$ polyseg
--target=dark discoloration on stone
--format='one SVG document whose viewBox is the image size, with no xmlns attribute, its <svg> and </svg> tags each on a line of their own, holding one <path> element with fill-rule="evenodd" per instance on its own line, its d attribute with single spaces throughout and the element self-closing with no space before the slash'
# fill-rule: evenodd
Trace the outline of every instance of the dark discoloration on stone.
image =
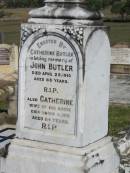
<svg viewBox="0 0 130 173">
<path fill-rule="evenodd" d="M 2 148 L 0 150 L 0 157 L 6 158 L 8 155 L 8 149 L 10 145 L 11 144 L 8 144 L 6 145 Z"/>
<path fill-rule="evenodd" d="M 91 156 L 91 159 L 94 160 L 93 165 L 90 166 L 92 167 L 86 167 L 87 163 L 90 159 L 90 155 L 89 157 L 87 153 L 85 153 L 85 155 L 83 157 L 84 162 L 83 171 L 85 173 L 89 173 L 91 170 L 92 169 L 97 166 L 102 165 L 104 164 L 105 160 L 101 159 L 100 160 L 100 156 L 99 153 L 96 153 Z"/>
</svg>

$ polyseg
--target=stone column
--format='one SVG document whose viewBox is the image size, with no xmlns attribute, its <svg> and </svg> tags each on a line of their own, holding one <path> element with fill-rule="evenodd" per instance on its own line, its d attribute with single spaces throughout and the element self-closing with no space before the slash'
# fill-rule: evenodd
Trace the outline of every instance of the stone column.
<svg viewBox="0 0 130 173">
<path fill-rule="evenodd" d="M 89 11 L 84 1 L 45 1 L 44 7 L 37 9 L 31 11 L 29 20 L 27 24 L 22 24 L 21 39 L 21 50 L 19 66 L 19 99 L 18 120 L 16 134 L 16 138 L 12 143 L 9 149 L 9 154 L 7 160 L 7 173 L 43 173 L 85 173 L 117 173 L 119 166 L 119 158 L 116 152 L 110 137 L 107 137 L 108 129 L 109 84 L 110 70 L 110 59 L 111 51 L 108 36 L 107 38 L 106 29 L 103 25 L 101 13 L 97 12 Z"/>
</svg>

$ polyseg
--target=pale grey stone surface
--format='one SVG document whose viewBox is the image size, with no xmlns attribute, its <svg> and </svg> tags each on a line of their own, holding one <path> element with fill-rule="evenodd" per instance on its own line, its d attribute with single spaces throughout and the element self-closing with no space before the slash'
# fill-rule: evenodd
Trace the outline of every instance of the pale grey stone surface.
<svg viewBox="0 0 130 173">
<path fill-rule="evenodd" d="M 10 95 L 9 99 L 8 112 L 8 116 L 11 117 L 17 117 L 17 84 L 15 84 L 14 89 L 12 92 L 10 91 L 11 92 Z"/>
<path fill-rule="evenodd" d="M 67 147 L 58 145 L 42 143 L 33 141 L 16 139 L 13 141 L 11 146 L 9 150 L 9 154 L 7 160 L 7 168 L 6 166 L 7 173 L 23 173 L 27 172 L 30 173 L 40 173 L 44 172 L 49 173 L 84 173 L 118 173 L 119 157 L 118 157 L 111 141 L 111 138 L 107 137 L 95 143 L 83 148 Z"/>
<path fill-rule="evenodd" d="M 110 64 L 110 46 L 108 38 L 104 31 L 104 27 L 90 26 L 87 25 L 87 21 L 79 21 L 78 25 L 76 25 L 69 20 L 69 24 L 63 24 L 66 22 L 61 20 L 63 23 L 59 24 L 58 20 L 53 20 L 53 25 L 46 19 L 42 19 L 42 24 L 26 24 L 22 26 L 22 46 L 20 59 L 19 102 L 19 119 L 17 127 L 17 137 L 34 140 L 43 141 L 65 145 L 81 147 L 89 144 L 102 138 L 107 135 L 108 129 L 108 114 L 109 86 Z M 55 79 L 63 79 L 67 80 L 68 84 L 58 82 L 56 83 L 54 79 L 54 69 L 52 72 L 52 78 L 50 75 L 52 82 L 38 81 L 42 79 L 46 80 L 47 76 L 43 75 L 31 75 L 31 70 L 40 71 L 36 66 L 32 66 L 33 59 L 32 61 L 29 57 L 35 58 L 31 53 L 41 49 L 45 52 L 44 48 L 48 51 L 51 46 L 54 51 L 60 51 L 73 52 L 72 62 L 69 63 L 73 68 L 73 72 L 68 73 L 73 77 L 68 78 L 64 77 Z M 43 95 L 47 98 L 52 97 L 73 100 L 74 105 L 69 116 L 71 118 L 67 118 L 68 124 L 52 123 L 54 118 L 60 120 L 63 118 L 59 118 L 56 110 L 54 117 L 44 115 L 44 113 L 42 118 L 38 112 L 38 114 L 30 113 L 31 109 L 29 106 L 34 98 L 37 98 L 37 105 L 40 105 L 40 108 L 36 110 L 43 111 L 41 105 L 46 106 L 45 102 L 41 103 L 39 99 Z M 58 93 L 44 92 L 44 88 L 49 86 L 57 89 Z M 58 64 L 55 62 L 50 62 L 45 55 L 41 58 L 46 58 L 46 70 L 42 71 L 49 72 L 47 69 L 49 63 Z M 50 43 L 45 41 L 47 32 L 48 37 L 46 38 L 55 40 L 56 44 Z M 57 57 L 53 55 L 48 57 L 66 60 L 65 59 L 64 55 Z M 59 42 L 63 43 L 64 47 L 58 47 Z M 46 124 L 46 129 L 42 128 L 42 123 L 47 123 Z M 72 47 L 74 47 L 77 55 L 75 57 Z M 58 128 L 50 130 L 53 124 Z M 44 119 L 43 121 L 35 120 L 39 117 Z M 49 106 L 53 106 L 57 109 L 57 105 L 49 104 Z M 63 75 L 63 70 L 58 71 Z M 37 61 L 42 64 L 43 60 Z M 34 114 L 36 118 L 31 119 Z M 45 47 L 41 46 L 46 42 Z M 38 22 L 36 18 L 33 22 Z M 65 61 L 61 63 L 65 66 Z M 45 118 L 50 118 L 45 122 Z M 96 41 L 99 44 L 95 45 Z M 77 77 L 77 82 L 75 85 L 76 79 Z M 44 85 L 38 85 L 40 83 Z M 41 35 L 44 37 L 39 37 Z M 39 78 L 34 81 L 34 79 Z"/>
</svg>

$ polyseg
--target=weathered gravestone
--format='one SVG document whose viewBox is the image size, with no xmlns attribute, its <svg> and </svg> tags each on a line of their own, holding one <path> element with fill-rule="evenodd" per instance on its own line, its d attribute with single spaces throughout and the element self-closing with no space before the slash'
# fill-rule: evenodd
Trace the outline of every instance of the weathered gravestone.
<svg viewBox="0 0 130 173">
<path fill-rule="evenodd" d="M 112 54 L 111 69 L 111 73 L 122 74 L 130 74 L 130 48 L 112 48 Z"/>
<path fill-rule="evenodd" d="M 13 74 L 13 73 L 17 72 L 18 68 L 18 47 L 16 45 L 0 44 L 0 79 L 8 80 L 8 81 L 13 79 L 9 79 L 12 77 L 9 78 L 9 74 Z"/>
<path fill-rule="evenodd" d="M 8 107 L 8 116 L 10 122 L 10 118 L 16 119 L 17 109 L 17 91 L 15 86 L 17 82 L 18 63 L 18 46 L 14 45 L 2 44 L 0 44 L 0 91 L 1 89 L 0 95 L 2 99 L 3 96 L 3 99 L 8 99 L 9 106 Z M 3 115 L 2 118 L 3 120 Z"/>
<path fill-rule="evenodd" d="M 9 49 L 4 48 L 0 48 L 0 65 L 9 65 L 10 61 L 9 56 L 10 58 L 10 54 Z"/>
<path fill-rule="evenodd" d="M 41 172 L 49 173 L 53 172 L 58 173 L 79 173 L 83 172 L 98 173 L 118 173 L 119 159 L 114 148 L 110 137 L 106 137 L 108 132 L 108 110 L 110 63 L 110 48 L 109 41 L 102 23 L 100 13 L 87 11 L 85 2 L 79 1 L 51 1 L 47 0 L 43 8 L 37 9 L 30 12 L 31 17 L 28 23 L 22 25 L 21 51 L 19 69 L 19 103 L 18 120 L 16 134 L 17 138 L 12 143 L 9 149 L 9 154 L 7 160 L 7 173 L 43 173 Z"/>
</svg>

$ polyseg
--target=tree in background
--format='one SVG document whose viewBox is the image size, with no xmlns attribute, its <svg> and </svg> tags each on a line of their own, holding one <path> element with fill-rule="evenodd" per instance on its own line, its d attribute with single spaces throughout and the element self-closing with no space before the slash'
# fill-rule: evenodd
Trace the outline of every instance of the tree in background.
<svg viewBox="0 0 130 173">
<path fill-rule="evenodd" d="M 125 10 L 128 16 L 129 14 L 130 16 L 130 0 L 127 0 L 125 6 Z"/>
<path fill-rule="evenodd" d="M 125 1 L 118 0 L 118 1 L 113 2 L 111 10 L 112 13 L 116 14 L 120 14 L 122 18 L 122 20 L 126 20 L 128 15 L 130 14 L 130 0 L 125 0 L 127 1 L 123 0 Z"/>
<path fill-rule="evenodd" d="M 104 8 L 108 6 L 112 3 L 112 0 L 87 0 L 87 4 L 89 5 L 87 5 L 89 9 L 94 10 L 99 10 Z"/>
<path fill-rule="evenodd" d="M 5 0 L 5 2 L 7 5 L 7 7 L 15 7 L 13 8 L 22 7 L 35 7 L 42 6 L 43 4 L 43 0 Z M 88 8 L 92 10 L 99 10 L 107 6 L 111 3 L 111 0 L 87 0 Z"/>
<path fill-rule="evenodd" d="M 15 8 L 20 7 L 24 8 L 22 7 L 37 7 L 42 5 L 42 1 L 44 0 L 6 0 L 6 3 L 7 7 L 11 8 L 11 7 Z"/>
<path fill-rule="evenodd" d="M 87 7 L 92 10 L 96 10 L 94 11 L 100 10 L 103 6 L 103 0 L 88 0 L 87 3 Z"/>
<path fill-rule="evenodd" d="M 102 4 L 103 2 L 103 8 L 107 7 L 107 6 L 111 5 L 112 1 L 113 0 L 103 0 Z"/>
</svg>

